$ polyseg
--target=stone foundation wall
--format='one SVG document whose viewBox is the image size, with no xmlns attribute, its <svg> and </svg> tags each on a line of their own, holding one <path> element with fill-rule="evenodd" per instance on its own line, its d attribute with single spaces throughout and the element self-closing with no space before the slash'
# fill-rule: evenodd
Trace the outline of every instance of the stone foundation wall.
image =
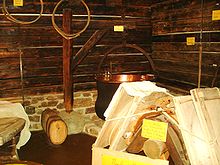
<svg viewBox="0 0 220 165">
<path fill-rule="evenodd" d="M 58 111 L 61 112 L 65 111 L 64 106 L 63 94 L 46 94 L 48 95 L 43 95 L 25 96 L 23 105 L 27 114 L 28 114 L 31 124 L 30 130 L 33 131 L 42 130 L 41 121 L 41 113 L 45 110 L 49 109 L 53 109 Z M 82 131 L 91 135 L 97 136 L 98 133 L 101 128 L 103 121 L 97 117 L 95 111 L 94 107 L 97 96 L 97 91 L 95 90 L 91 90 L 93 91 L 87 91 L 75 92 L 74 95 L 74 100 L 73 111 L 75 111 L 79 117 L 85 118 L 87 119 L 84 127 Z M 0 100 L 7 100 L 13 102 L 18 102 L 22 103 L 23 100 L 20 98 L 5 98 Z M 71 121 L 71 125 L 73 121 Z M 65 123 L 68 124 L 70 123 Z"/>
</svg>

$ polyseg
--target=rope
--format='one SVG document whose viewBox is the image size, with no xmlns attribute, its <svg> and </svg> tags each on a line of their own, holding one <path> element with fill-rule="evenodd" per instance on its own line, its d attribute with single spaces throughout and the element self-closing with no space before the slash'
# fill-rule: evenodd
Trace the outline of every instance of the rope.
<svg viewBox="0 0 220 165">
<path fill-rule="evenodd" d="M 202 67 L 202 45 L 200 45 L 199 50 L 199 67 L 198 80 L 198 87 L 199 89 L 201 85 L 201 81 Z"/>
<path fill-rule="evenodd" d="M 200 40 L 199 55 L 199 64 L 198 79 L 198 87 L 199 89 L 201 85 L 201 81 L 202 69 L 202 46 L 203 32 L 203 8 L 204 2 L 205 1 L 201 0 L 201 25 L 200 36 Z"/>
<path fill-rule="evenodd" d="M 22 100 L 22 105 L 24 105 L 24 79 L 23 68 L 23 64 L 22 57 L 23 53 L 19 48 L 19 63 L 20 67 L 19 65 L 20 71 L 20 77 L 21 83 L 20 81 L 21 86 Z"/>
<path fill-rule="evenodd" d="M 32 21 L 21 21 L 14 18 L 8 11 L 6 7 L 6 0 L 3 0 L 3 6 L 2 11 L 6 18 L 12 22 L 24 25 L 30 24 L 34 23 L 40 19 L 43 13 L 43 7 L 44 9 L 43 5 L 44 7 L 43 3 L 43 0 L 40 0 L 41 7 L 39 16 L 35 19 Z"/>
<path fill-rule="evenodd" d="M 70 34 L 66 33 L 63 31 L 56 25 L 55 20 L 55 14 L 57 9 L 62 2 L 64 2 L 64 0 L 60 0 L 55 7 L 52 14 L 52 24 L 54 28 L 60 35 L 66 39 L 68 39 L 69 40 L 77 37 L 86 30 L 90 22 L 90 11 L 86 3 L 82 0 L 81 1 L 82 3 L 85 7 L 87 11 L 88 16 L 86 25 L 85 26 L 81 31 L 74 34 Z"/>
<path fill-rule="evenodd" d="M 108 119 L 107 117 L 106 122 L 119 120 L 124 119 L 128 119 L 134 117 L 136 117 L 142 115 L 149 114 L 154 112 L 157 113 L 155 112 L 161 113 L 165 110 L 161 109 L 159 110 L 154 110 L 143 112 L 138 113 L 129 115 L 128 116 L 124 116 L 116 117 Z"/>
</svg>

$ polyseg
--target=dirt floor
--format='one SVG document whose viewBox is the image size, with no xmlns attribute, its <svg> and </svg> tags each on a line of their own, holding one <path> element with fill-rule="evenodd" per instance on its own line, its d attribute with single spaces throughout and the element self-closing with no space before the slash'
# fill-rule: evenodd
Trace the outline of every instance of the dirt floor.
<svg viewBox="0 0 220 165">
<path fill-rule="evenodd" d="M 91 165 L 92 155 L 92 144 L 95 142 L 96 138 L 85 134 L 81 134 L 69 135 L 65 141 L 62 145 L 54 145 L 50 144 L 46 135 L 44 132 L 33 132 L 31 138 L 26 145 L 21 148 L 18 153 L 21 160 L 27 160 L 36 162 L 41 163 L 45 165 Z"/>
</svg>

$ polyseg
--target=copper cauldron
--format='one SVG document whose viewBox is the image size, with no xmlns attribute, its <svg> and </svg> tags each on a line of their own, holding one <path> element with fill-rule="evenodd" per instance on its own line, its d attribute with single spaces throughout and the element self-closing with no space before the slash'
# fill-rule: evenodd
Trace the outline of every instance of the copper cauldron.
<svg viewBox="0 0 220 165">
<path fill-rule="evenodd" d="M 108 106 L 115 92 L 119 86 L 122 82 L 129 82 L 142 81 L 153 80 L 157 74 L 152 60 L 148 53 L 138 46 L 136 45 L 127 44 L 125 45 L 118 45 L 112 48 L 104 54 L 104 56 L 101 60 L 98 66 L 98 72 L 96 77 L 96 81 L 98 93 L 97 99 L 95 105 L 95 109 L 97 116 L 105 120 L 104 113 Z M 136 49 L 137 50 L 143 54 L 149 62 L 153 74 L 110 74 L 109 72 L 101 74 L 101 72 L 100 72 L 102 64 L 106 58 L 111 52 L 115 50 L 123 47 Z"/>
<path fill-rule="evenodd" d="M 106 75 L 100 75 L 96 77 L 96 81 L 98 93 L 97 99 L 95 105 L 95 109 L 97 116 L 105 120 L 104 113 L 108 106 L 111 101 L 112 98 L 117 89 L 122 82 L 126 82 L 145 81 L 152 80 L 154 79 L 154 75 L 152 74 L 142 74 L 144 75 L 136 74 L 124 74 L 110 75 L 104 74 Z"/>
</svg>

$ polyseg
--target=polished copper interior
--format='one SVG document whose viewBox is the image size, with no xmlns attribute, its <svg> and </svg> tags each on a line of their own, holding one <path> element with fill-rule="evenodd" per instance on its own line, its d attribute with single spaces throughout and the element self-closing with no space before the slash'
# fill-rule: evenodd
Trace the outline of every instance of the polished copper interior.
<svg viewBox="0 0 220 165">
<path fill-rule="evenodd" d="M 105 82 L 108 83 L 115 83 L 130 82 L 141 81 L 145 81 L 154 79 L 154 75 L 152 74 L 112 74 L 114 75 L 110 74 L 104 74 L 96 76 L 96 80 L 99 81 Z"/>
</svg>

